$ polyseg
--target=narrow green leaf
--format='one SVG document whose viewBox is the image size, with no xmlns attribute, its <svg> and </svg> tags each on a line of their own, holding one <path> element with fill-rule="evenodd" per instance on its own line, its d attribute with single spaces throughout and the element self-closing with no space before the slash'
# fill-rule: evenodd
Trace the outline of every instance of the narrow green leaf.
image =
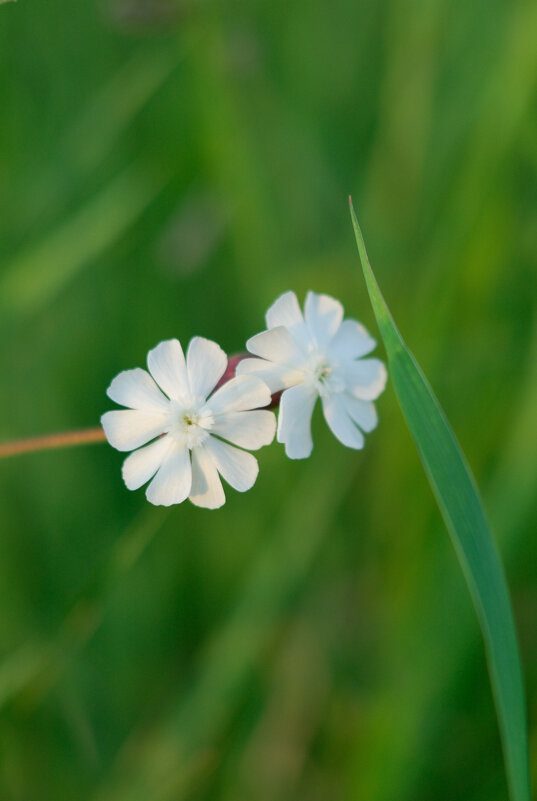
<svg viewBox="0 0 537 801">
<path fill-rule="evenodd" d="M 517 637 L 507 586 L 501 561 L 490 531 L 478 491 L 461 449 L 445 416 L 424 374 L 400 335 L 379 288 L 368 259 L 362 234 L 350 199 L 351 215 L 359 254 L 370 298 L 387 353 L 391 380 L 460 562 L 481 625 L 502 742 L 511 801 L 530 801 L 527 729 L 524 690 Z"/>
</svg>

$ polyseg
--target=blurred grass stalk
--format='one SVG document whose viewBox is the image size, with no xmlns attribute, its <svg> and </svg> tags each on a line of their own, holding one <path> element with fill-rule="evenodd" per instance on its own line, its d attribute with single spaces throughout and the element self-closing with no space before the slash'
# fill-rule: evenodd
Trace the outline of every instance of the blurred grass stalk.
<svg viewBox="0 0 537 801">
<path fill-rule="evenodd" d="M 76 273 L 103 253 L 133 225 L 161 190 L 165 182 L 162 176 L 149 173 L 141 161 L 135 161 L 129 167 L 109 181 L 106 186 L 73 215 L 55 229 L 40 243 L 31 245 L 17 254 L 6 267 L 0 281 L 0 309 L 5 317 L 32 313 L 46 305 Z"/>
<path fill-rule="evenodd" d="M 373 309 L 387 352 L 391 378 L 404 416 L 413 437 L 426 473 L 455 548 L 481 625 L 502 741 L 509 793 L 512 801 L 530 801 L 527 730 L 524 689 L 516 631 L 508 590 L 500 557 L 489 529 L 480 496 L 462 451 L 440 406 L 420 367 L 402 339 L 378 286 L 367 256 L 365 244 L 350 198 L 351 216 L 361 263 Z"/>
</svg>

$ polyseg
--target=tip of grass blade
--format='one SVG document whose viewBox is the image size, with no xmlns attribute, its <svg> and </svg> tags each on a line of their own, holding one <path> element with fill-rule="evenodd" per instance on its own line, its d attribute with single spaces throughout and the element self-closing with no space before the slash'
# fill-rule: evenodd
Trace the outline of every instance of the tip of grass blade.
<svg viewBox="0 0 537 801">
<path fill-rule="evenodd" d="M 367 253 L 363 236 L 355 211 L 351 194 L 349 197 L 349 203 L 351 218 L 362 267 L 366 280 L 371 279 L 374 283 L 377 291 L 382 298 L 382 296 L 371 267 Z"/>
<path fill-rule="evenodd" d="M 371 302 L 378 325 L 389 353 L 389 344 L 397 345 L 398 337 L 399 333 L 377 282 L 369 261 L 362 232 L 355 212 L 351 194 L 349 197 L 349 203 L 351 218 L 363 273 Z"/>
</svg>

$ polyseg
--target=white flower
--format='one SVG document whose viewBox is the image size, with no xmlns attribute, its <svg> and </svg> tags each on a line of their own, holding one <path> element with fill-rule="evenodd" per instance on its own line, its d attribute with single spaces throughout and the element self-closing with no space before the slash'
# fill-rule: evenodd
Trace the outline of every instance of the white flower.
<svg viewBox="0 0 537 801">
<path fill-rule="evenodd" d="M 270 443 L 274 436 L 276 425 L 273 413 L 260 409 L 271 402 L 270 390 L 258 377 L 246 376 L 233 378 L 211 394 L 226 369 L 227 357 L 217 343 L 197 336 L 189 342 L 186 359 L 178 339 L 163 341 L 147 354 L 148 371 L 139 368 L 123 371 L 114 378 L 107 391 L 109 398 L 128 409 L 107 412 L 100 419 L 110 445 L 121 451 L 134 451 L 123 463 L 122 473 L 127 488 L 134 490 L 151 480 L 146 492 L 147 499 L 153 504 L 167 506 L 184 501 L 187 497 L 196 505 L 208 508 L 218 508 L 226 501 L 219 474 L 235 489 L 242 492 L 252 487 L 259 472 L 255 457 L 238 448 L 257 449 Z"/>
<path fill-rule="evenodd" d="M 308 457 L 312 452 L 311 420 L 316 399 L 320 396 L 325 419 L 335 436 L 346 446 L 360 450 L 364 444 L 363 432 L 369 432 L 376 427 L 378 419 L 373 402 L 384 389 L 387 377 L 386 367 L 379 359 L 361 358 L 374 349 L 376 343 L 361 324 L 351 319 L 343 320 L 343 307 L 336 299 L 311 292 L 307 294 L 303 316 L 294 292 L 286 292 L 275 301 L 266 314 L 267 330 L 251 338 L 247 343 L 248 350 L 260 358 L 248 358 L 240 362 L 236 372 L 241 375 L 253 374 L 261 378 L 273 393 L 284 389 L 280 403 L 277 438 L 285 447 L 287 456 L 296 459 Z"/>
</svg>

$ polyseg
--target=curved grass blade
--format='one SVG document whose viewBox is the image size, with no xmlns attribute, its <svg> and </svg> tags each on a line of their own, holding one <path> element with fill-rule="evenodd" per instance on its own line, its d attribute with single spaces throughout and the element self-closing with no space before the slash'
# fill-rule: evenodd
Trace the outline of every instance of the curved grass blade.
<svg viewBox="0 0 537 801">
<path fill-rule="evenodd" d="M 517 637 L 507 586 L 501 561 L 488 526 L 480 496 L 462 451 L 444 414 L 426 378 L 401 336 L 381 293 L 368 259 L 362 234 L 350 199 L 351 215 L 360 259 L 370 298 L 387 353 L 391 378 L 399 403 L 416 445 L 422 462 L 459 559 L 481 626 L 498 718 L 511 801 L 530 801 L 527 729 L 524 690 Z"/>
</svg>

